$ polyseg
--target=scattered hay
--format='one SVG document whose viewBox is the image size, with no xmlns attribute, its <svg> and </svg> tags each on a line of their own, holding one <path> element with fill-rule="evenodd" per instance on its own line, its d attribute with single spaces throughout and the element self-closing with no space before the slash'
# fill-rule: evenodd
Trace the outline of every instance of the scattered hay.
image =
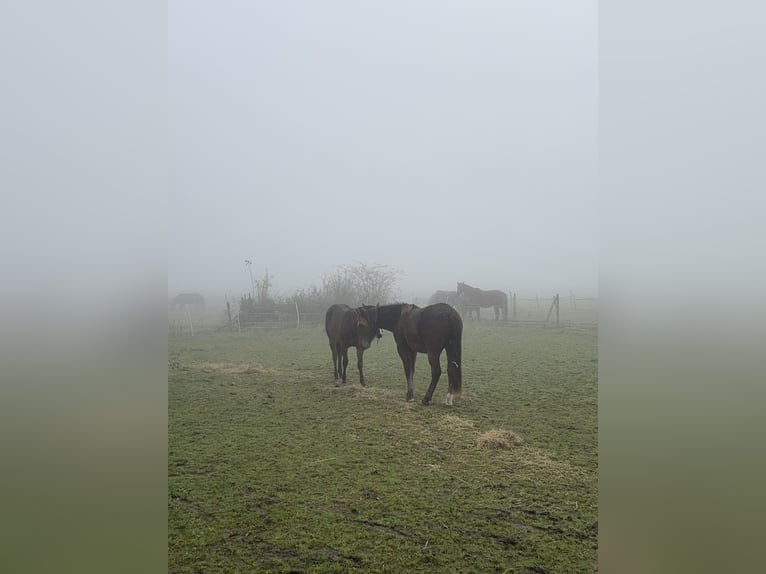
<svg viewBox="0 0 766 574">
<path fill-rule="evenodd" d="M 327 391 L 339 393 L 349 397 L 359 398 L 364 400 L 381 401 L 398 404 L 401 403 L 409 408 L 413 406 L 413 402 L 405 402 L 399 394 L 387 389 L 373 387 L 368 385 L 363 387 L 357 383 L 348 382 L 346 385 L 337 386 L 334 384 L 321 387 Z"/>
<path fill-rule="evenodd" d="M 474 402 L 477 396 L 475 392 L 471 391 L 463 391 L 458 397 L 454 399 L 454 404 L 462 404 L 469 405 Z"/>
<path fill-rule="evenodd" d="M 204 372 L 217 372 L 229 375 L 265 375 L 274 376 L 279 374 L 279 371 L 266 367 L 259 363 L 247 363 L 243 364 L 227 363 L 215 363 L 206 362 L 202 363 L 196 363 L 191 366 Z"/>
<path fill-rule="evenodd" d="M 448 414 L 442 417 L 441 421 L 442 425 L 454 429 L 472 429 L 475 425 L 474 421 L 469 420 L 461 418 L 457 416 Z"/>
<path fill-rule="evenodd" d="M 480 435 L 477 441 L 477 448 L 496 449 L 511 449 L 516 445 L 523 444 L 523 439 L 512 431 L 494 429 Z"/>
</svg>

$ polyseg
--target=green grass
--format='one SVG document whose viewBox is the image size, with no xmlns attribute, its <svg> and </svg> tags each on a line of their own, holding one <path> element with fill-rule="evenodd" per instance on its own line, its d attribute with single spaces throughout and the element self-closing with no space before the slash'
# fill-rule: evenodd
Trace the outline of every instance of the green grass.
<svg viewBox="0 0 766 574">
<path fill-rule="evenodd" d="M 420 354 L 416 369 L 416 402 L 406 403 L 404 373 L 389 332 L 365 354 L 366 389 L 359 385 L 354 351 L 350 353 L 348 385 L 334 386 L 329 346 L 321 326 L 169 338 L 169 572 L 593 572 L 597 560 L 597 374 L 595 330 L 503 326 L 487 323 L 465 325 L 463 345 L 463 397 L 451 408 L 442 404 L 447 389 L 446 368 L 429 407 L 419 404 L 431 376 L 426 358 Z M 514 431 L 524 442 L 507 449 L 478 448 L 480 435 L 493 430 Z"/>
</svg>

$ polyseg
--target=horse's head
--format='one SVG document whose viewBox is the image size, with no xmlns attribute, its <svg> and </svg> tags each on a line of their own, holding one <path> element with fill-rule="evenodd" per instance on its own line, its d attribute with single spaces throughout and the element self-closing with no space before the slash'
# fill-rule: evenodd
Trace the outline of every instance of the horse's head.
<svg viewBox="0 0 766 574">
<path fill-rule="evenodd" d="M 382 334 L 378 326 L 378 305 L 374 306 L 368 305 L 363 305 L 356 309 L 357 321 L 357 335 L 358 345 L 365 349 L 370 347 L 373 338 L 381 338 Z"/>
<path fill-rule="evenodd" d="M 465 283 L 461 282 L 457 282 L 457 288 L 456 293 L 457 297 L 461 297 L 464 294 L 465 290 Z"/>
</svg>

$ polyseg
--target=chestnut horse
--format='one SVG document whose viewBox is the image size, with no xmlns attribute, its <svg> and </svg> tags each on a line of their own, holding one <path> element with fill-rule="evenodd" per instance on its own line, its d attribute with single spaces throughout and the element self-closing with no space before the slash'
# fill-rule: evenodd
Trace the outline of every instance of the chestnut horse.
<svg viewBox="0 0 766 574">
<path fill-rule="evenodd" d="M 476 288 L 464 283 L 460 282 L 457 285 L 457 295 L 467 308 L 471 306 L 480 307 L 493 307 L 496 321 L 499 320 L 499 312 L 502 308 L 503 316 L 503 320 L 506 321 L 508 314 L 508 298 L 505 292 L 497 290 L 486 291 Z"/>
<path fill-rule="evenodd" d="M 397 346 L 398 353 L 402 361 L 407 382 L 407 401 L 414 400 L 413 378 L 417 353 L 426 353 L 431 367 L 431 383 L 422 400 L 423 405 L 429 404 L 441 374 L 440 359 L 442 350 L 446 350 L 449 387 L 445 404 L 452 405 L 453 399 L 460 396 L 462 388 L 461 359 L 462 321 L 458 312 L 447 303 L 438 303 L 423 308 L 410 304 L 400 304 L 382 305 L 378 307 L 378 327 L 392 332 Z"/>
</svg>

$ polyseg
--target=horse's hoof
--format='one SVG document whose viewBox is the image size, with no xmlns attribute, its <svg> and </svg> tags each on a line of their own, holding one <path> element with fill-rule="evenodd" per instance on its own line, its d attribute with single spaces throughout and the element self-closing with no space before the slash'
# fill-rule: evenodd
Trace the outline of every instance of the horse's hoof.
<svg viewBox="0 0 766 574">
<path fill-rule="evenodd" d="M 414 400 L 414 398 L 413 397 L 409 397 L 405 400 L 408 402 L 413 402 Z"/>
<path fill-rule="evenodd" d="M 430 402 L 431 401 L 425 398 L 421 401 L 424 406 L 428 406 Z"/>
</svg>

